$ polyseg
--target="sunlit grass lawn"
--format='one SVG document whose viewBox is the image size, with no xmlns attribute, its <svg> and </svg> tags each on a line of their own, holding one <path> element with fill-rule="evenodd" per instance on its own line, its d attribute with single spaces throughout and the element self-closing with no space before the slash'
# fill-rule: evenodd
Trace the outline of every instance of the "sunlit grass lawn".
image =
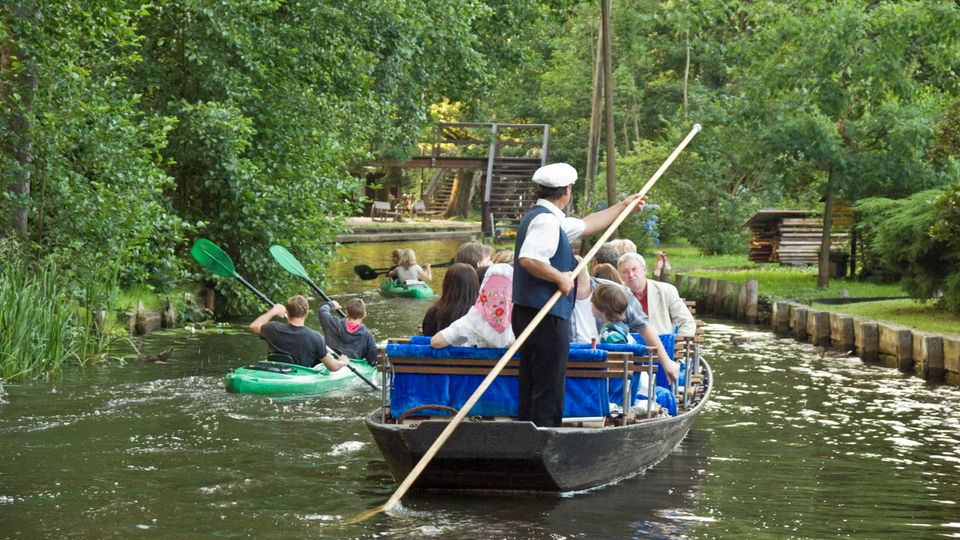
<svg viewBox="0 0 960 540">
<path fill-rule="evenodd" d="M 960 333 L 960 319 L 946 311 L 938 309 L 931 304 L 919 302 L 911 299 L 901 299 L 839 305 L 814 304 L 818 309 L 860 316 L 873 320 L 890 322 L 931 332 L 956 334 Z"/>
</svg>

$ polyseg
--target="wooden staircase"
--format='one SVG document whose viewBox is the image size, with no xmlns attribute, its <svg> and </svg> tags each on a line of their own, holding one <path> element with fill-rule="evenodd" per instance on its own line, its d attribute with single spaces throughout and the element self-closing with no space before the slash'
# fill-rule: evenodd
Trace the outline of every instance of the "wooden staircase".
<svg viewBox="0 0 960 540">
<path fill-rule="evenodd" d="M 484 177 L 484 193 L 483 204 L 485 215 L 485 224 L 484 233 L 500 237 L 507 231 L 515 231 L 523 215 L 536 201 L 536 186 L 531 179 L 535 170 L 541 166 L 541 160 L 537 158 L 498 158 L 493 162 L 489 181 Z"/>
<path fill-rule="evenodd" d="M 438 212 L 437 216 L 445 214 L 449 206 L 457 173 L 457 169 L 445 168 L 441 168 L 434 174 L 433 178 L 424 191 L 423 198 L 429 212 Z"/>
</svg>

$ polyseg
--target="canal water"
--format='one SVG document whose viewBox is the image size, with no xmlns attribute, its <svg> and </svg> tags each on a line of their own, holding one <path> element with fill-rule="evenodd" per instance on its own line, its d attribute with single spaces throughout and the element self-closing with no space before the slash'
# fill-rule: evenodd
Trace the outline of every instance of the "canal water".
<svg viewBox="0 0 960 540">
<path fill-rule="evenodd" d="M 667 459 L 639 476 L 599 490 L 567 496 L 511 496 L 407 495 L 398 511 L 349 524 L 345 519 L 384 502 L 396 486 L 361 419 L 379 404 L 379 394 L 357 385 L 327 396 L 290 400 L 226 394 L 221 379 L 230 368 L 250 362 L 264 346 L 240 322 L 156 333 L 145 338 L 147 353 L 173 346 L 172 359 L 167 365 L 128 363 L 70 370 L 56 383 L 6 384 L 0 394 L 0 538 L 75 537 L 83 538 L 306 537 L 337 538 L 817 538 L 847 536 L 866 538 L 960 538 L 960 392 L 854 359 L 821 357 L 811 346 L 777 338 L 763 330 L 708 319 L 705 355 L 713 367 L 716 385 L 710 403 L 687 438 Z M 342 299 L 358 293 L 369 302 L 369 325 L 380 339 L 411 333 L 428 305 L 411 300 L 379 298 L 375 283 L 352 278 L 351 265 L 361 260 L 376 268 L 388 265 L 391 246 L 345 246 L 350 262 L 338 263 L 327 277 L 331 293 Z M 416 244 L 421 262 L 448 261 L 453 246 L 441 242 Z"/>
</svg>

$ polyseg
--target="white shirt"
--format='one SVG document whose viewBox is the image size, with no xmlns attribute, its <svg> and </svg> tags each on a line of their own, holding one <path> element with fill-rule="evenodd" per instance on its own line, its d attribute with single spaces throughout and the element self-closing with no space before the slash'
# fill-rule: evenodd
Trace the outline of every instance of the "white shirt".
<svg viewBox="0 0 960 540">
<path fill-rule="evenodd" d="M 395 274 L 398 280 L 402 283 L 409 281 L 419 281 L 422 270 L 420 266 L 416 264 L 408 268 L 402 266 L 398 266 L 395 271 Z"/>
<path fill-rule="evenodd" d="M 596 319 L 593 313 L 591 296 L 586 298 L 576 300 L 573 315 L 577 331 L 575 336 L 571 336 L 571 342 L 591 343 L 595 337 L 599 343 L 599 333 L 596 324 Z"/>
<path fill-rule="evenodd" d="M 582 219 L 567 216 L 555 205 L 546 199 L 539 199 L 536 204 L 548 209 L 551 213 L 543 213 L 537 216 L 530 222 L 525 239 L 517 258 L 527 258 L 540 261 L 549 264 L 550 259 L 555 255 L 559 240 L 559 235 L 561 228 L 567 236 L 569 242 L 573 242 L 580 237 L 586 226 Z"/>
</svg>

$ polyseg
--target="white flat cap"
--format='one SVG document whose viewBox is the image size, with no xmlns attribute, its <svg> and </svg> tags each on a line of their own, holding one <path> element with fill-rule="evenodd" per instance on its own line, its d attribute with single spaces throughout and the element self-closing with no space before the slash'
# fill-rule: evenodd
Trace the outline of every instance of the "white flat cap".
<svg viewBox="0 0 960 540">
<path fill-rule="evenodd" d="M 555 163 L 540 167 L 533 174 L 532 180 L 536 183 L 546 187 L 564 187 L 573 184 L 577 180 L 578 176 L 576 169 L 570 165 L 565 163 Z"/>
</svg>

